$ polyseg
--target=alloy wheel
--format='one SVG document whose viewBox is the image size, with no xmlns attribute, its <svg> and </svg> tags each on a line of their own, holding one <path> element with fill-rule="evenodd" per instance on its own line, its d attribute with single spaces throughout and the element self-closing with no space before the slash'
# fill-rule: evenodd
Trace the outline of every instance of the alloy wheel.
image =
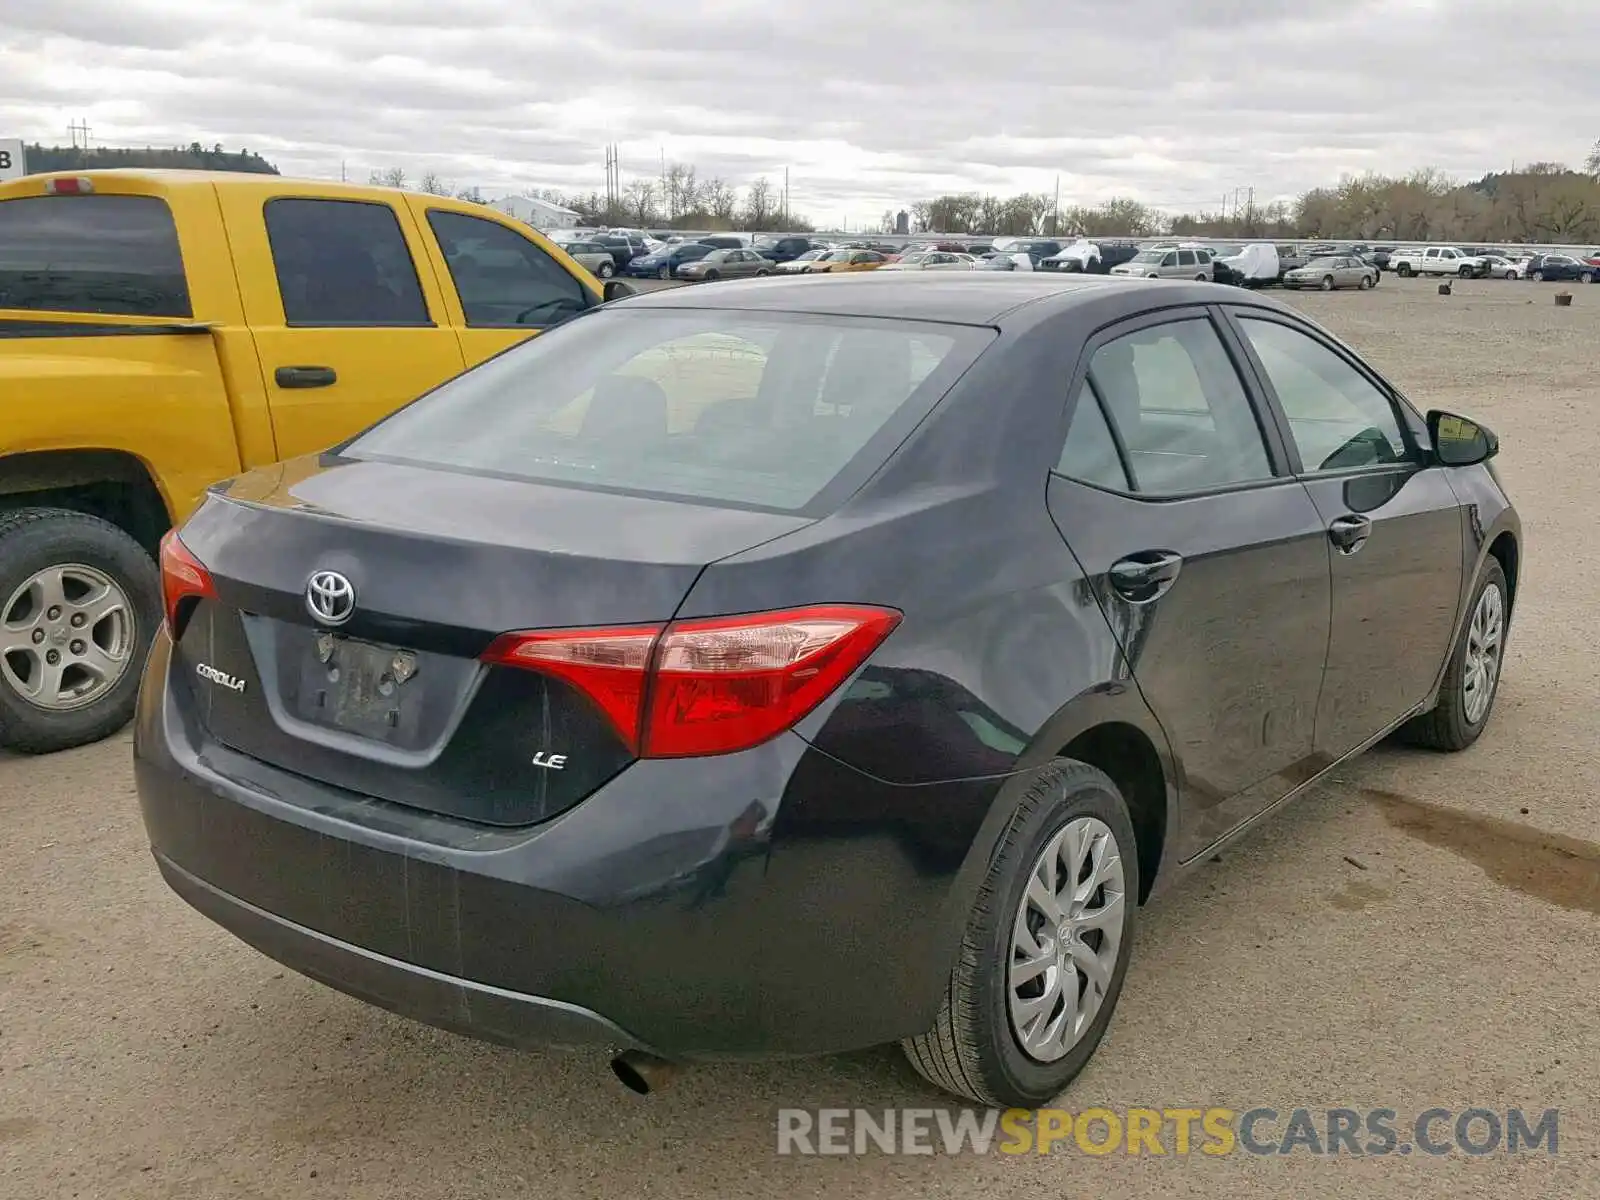
<svg viewBox="0 0 1600 1200">
<path fill-rule="evenodd" d="M 1116 968 L 1127 915 L 1125 874 L 1120 849 L 1111 827 L 1094 816 L 1072 819 L 1051 837 L 1029 873 L 1027 886 L 1014 918 L 1006 986 L 1011 1027 L 1020 1047 L 1031 1059 L 1048 1064 L 1063 1058 L 1092 1025 L 1104 1002 Z"/>
<path fill-rule="evenodd" d="M 1462 675 L 1462 695 L 1464 715 L 1469 723 L 1475 726 L 1485 718 L 1494 695 L 1500 669 L 1504 627 L 1504 598 L 1499 587 L 1492 583 L 1481 593 L 1469 624 Z"/>
<path fill-rule="evenodd" d="M 118 683 L 133 662 L 136 631 L 132 605 L 120 585 L 104 572 L 81 563 L 50 566 L 21 583 L 0 609 L 0 679 L 29 704 L 50 711 L 70 711 L 93 703 Z"/>
</svg>

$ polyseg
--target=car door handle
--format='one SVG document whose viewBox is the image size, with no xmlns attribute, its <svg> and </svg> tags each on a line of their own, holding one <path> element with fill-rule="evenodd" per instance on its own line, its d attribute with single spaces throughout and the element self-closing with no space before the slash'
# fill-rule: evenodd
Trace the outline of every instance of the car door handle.
<svg viewBox="0 0 1600 1200">
<path fill-rule="evenodd" d="M 1328 529 L 1329 538 L 1342 553 L 1351 554 L 1359 550 L 1371 533 L 1372 522 L 1369 517 L 1358 515 L 1347 515 L 1337 518 L 1331 522 Z"/>
<path fill-rule="evenodd" d="M 281 366 L 276 369 L 274 377 L 279 388 L 292 389 L 317 388 L 330 386 L 336 383 L 337 377 L 334 369 L 326 366 Z"/>
<path fill-rule="evenodd" d="M 1171 551 L 1146 551 L 1123 558 L 1112 565 L 1108 573 L 1110 584 L 1117 593 L 1130 602 L 1145 603 L 1155 599 L 1165 592 L 1177 578 L 1182 566 L 1182 556 Z"/>
</svg>

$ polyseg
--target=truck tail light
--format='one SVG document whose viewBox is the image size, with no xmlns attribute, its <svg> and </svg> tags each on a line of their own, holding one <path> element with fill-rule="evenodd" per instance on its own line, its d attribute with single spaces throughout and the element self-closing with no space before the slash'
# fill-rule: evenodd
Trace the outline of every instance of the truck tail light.
<svg viewBox="0 0 1600 1200">
<path fill-rule="evenodd" d="M 871 606 L 821 605 L 782 611 L 672 622 L 667 625 L 587 630 L 515 632 L 499 637 L 482 658 L 487 662 L 536 670 L 564 679 L 588 694 L 639 757 L 658 758 L 723 754 L 751 748 L 794 726 L 864 663 L 902 619 L 899 611 Z"/>
<path fill-rule="evenodd" d="M 94 188 L 92 180 L 86 177 L 54 177 L 46 181 L 45 185 L 46 193 L 50 195 L 84 195 L 93 194 Z"/>
<path fill-rule="evenodd" d="M 166 621 L 169 634 L 175 641 L 181 634 L 183 625 L 194 602 L 202 598 L 217 599 L 215 585 L 209 570 L 187 549 L 174 530 L 167 533 L 160 544 L 159 563 Z"/>
</svg>

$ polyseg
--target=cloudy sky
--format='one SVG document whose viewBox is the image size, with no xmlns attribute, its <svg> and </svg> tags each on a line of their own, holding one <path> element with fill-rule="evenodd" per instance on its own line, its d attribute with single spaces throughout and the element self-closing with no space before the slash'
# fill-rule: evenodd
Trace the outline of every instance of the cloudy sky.
<svg viewBox="0 0 1600 1200">
<path fill-rule="evenodd" d="M 1258 203 L 1354 172 L 1435 166 L 1462 177 L 1542 158 L 1579 162 L 1600 132 L 1600 0 L 974 0 L 967 1 L 719 0 L 715 3 L 470 0 L 0 0 L 0 135 L 65 144 L 69 121 L 87 120 L 96 145 L 219 143 L 260 151 L 287 173 L 356 178 L 393 164 L 494 193 L 542 186 L 587 192 L 603 187 L 603 145 L 621 143 L 625 175 L 658 173 L 662 154 L 734 183 L 791 170 L 791 207 L 822 223 L 875 221 L 882 210 L 946 191 L 1052 191 L 1059 172 L 1063 205 L 1127 195 L 1177 211 L 1216 205 L 1236 188 L 1254 188 Z"/>
</svg>

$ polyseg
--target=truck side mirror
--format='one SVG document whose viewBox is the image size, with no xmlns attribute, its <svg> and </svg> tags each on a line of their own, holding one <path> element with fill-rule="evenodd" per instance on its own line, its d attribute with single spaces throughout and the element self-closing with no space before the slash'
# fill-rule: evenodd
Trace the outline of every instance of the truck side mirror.
<svg viewBox="0 0 1600 1200">
<path fill-rule="evenodd" d="M 605 282 L 603 290 L 603 300 L 608 303 L 614 300 L 620 299 L 637 294 L 637 289 L 626 281 L 613 278 Z"/>
</svg>

